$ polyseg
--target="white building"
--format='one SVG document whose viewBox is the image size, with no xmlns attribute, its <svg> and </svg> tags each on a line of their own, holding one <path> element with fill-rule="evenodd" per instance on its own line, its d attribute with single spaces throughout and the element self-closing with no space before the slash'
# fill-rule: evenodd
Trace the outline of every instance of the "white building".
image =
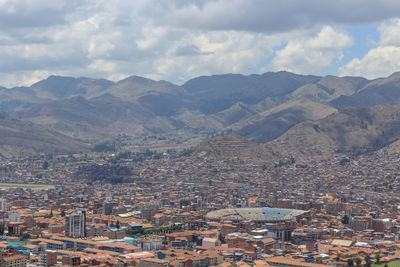
<svg viewBox="0 0 400 267">
<path fill-rule="evenodd" d="M 82 209 L 80 209 L 73 213 L 69 214 L 65 216 L 65 222 L 66 228 L 65 232 L 66 236 L 68 236 L 76 238 L 86 237 L 86 211 Z"/>
<path fill-rule="evenodd" d="M 19 213 L 17 212 L 14 212 L 10 213 L 8 217 L 9 217 L 10 222 L 19 222 L 21 221 L 21 217 Z"/>
<path fill-rule="evenodd" d="M 4 211 L 4 213 L 7 209 L 7 203 L 6 199 L 2 198 L 0 200 L 0 210 Z"/>
</svg>

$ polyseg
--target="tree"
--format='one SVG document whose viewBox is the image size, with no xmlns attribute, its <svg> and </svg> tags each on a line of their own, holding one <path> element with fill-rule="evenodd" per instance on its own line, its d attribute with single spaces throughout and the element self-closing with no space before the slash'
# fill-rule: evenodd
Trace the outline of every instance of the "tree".
<svg viewBox="0 0 400 267">
<path fill-rule="evenodd" d="M 364 258 L 365 262 L 366 262 L 365 266 L 367 267 L 371 267 L 371 261 L 368 255 L 367 254 Z"/>
<path fill-rule="evenodd" d="M 356 266 L 361 266 L 361 262 L 362 262 L 361 258 L 357 257 L 355 260 Z"/>
<path fill-rule="evenodd" d="M 29 233 L 25 233 L 22 235 L 22 239 L 29 239 L 31 237 Z"/>
<path fill-rule="evenodd" d="M 225 243 L 225 239 L 223 235 L 220 233 L 218 237 L 219 241 L 221 241 L 221 243 Z"/>
<path fill-rule="evenodd" d="M 348 215 L 344 215 L 344 216 L 341 221 L 343 225 L 344 224 L 349 224 L 349 219 Z"/>
<path fill-rule="evenodd" d="M 129 228 L 126 229 L 126 234 L 127 236 L 131 236 L 133 234 L 131 229 Z"/>
<path fill-rule="evenodd" d="M 0 224 L 0 235 L 4 235 L 5 225 L 2 221 Z"/>
<path fill-rule="evenodd" d="M 47 169 L 49 164 L 48 163 L 47 161 L 44 161 L 42 165 L 42 168 L 46 170 Z"/>
<path fill-rule="evenodd" d="M 265 171 L 267 169 L 267 165 L 265 164 L 262 165 L 262 170 Z"/>
<path fill-rule="evenodd" d="M 49 214 L 44 216 L 46 218 L 52 218 L 54 216 L 52 210 L 51 210 Z"/>
<path fill-rule="evenodd" d="M 351 258 L 347 260 L 347 263 L 349 267 L 354 266 L 354 260 Z"/>
<path fill-rule="evenodd" d="M 375 256 L 376 263 L 379 264 L 380 260 L 381 257 L 379 253 L 376 253 Z"/>
</svg>

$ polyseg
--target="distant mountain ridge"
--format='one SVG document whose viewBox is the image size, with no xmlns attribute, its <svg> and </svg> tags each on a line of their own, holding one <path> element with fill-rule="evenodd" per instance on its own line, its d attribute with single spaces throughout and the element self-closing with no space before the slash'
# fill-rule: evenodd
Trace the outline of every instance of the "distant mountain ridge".
<svg viewBox="0 0 400 267">
<path fill-rule="evenodd" d="M 347 107 L 367 107 L 377 105 L 381 105 L 387 103 L 395 103 L 400 101 L 400 72 L 391 75 L 387 78 L 383 79 L 377 79 L 366 84 L 362 89 L 358 91 L 354 94 L 346 96 L 343 95 L 331 101 L 331 104 L 340 109 Z"/>
<path fill-rule="evenodd" d="M 192 79 L 185 83 L 183 86 L 189 93 L 190 99 L 196 99 L 195 104 L 195 108 L 206 114 L 213 114 L 228 108 L 240 101 L 246 104 L 256 104 L 268 97 L 280 97 L 289 94 L 299 87 L 308 83 L 312 83 L 318 81 L 321 77 L 297 75 L 287 72 L 268 72 L 261 75 L 252 75 L 246 76 L 238 74 L 231 74 L 208 76 L 204 76 Z"/>
<path fill-rule="evenodd" d="M 269 72 L 258 75 L 227 74 L 197 77 L 188 81 L 181 86 L 165 81 L 157 81 L 137 76 L 131 76 L 117 82 L 99 79 L 51 76 L 28 87 L 0 88 L 0 110 L 22 121 L 31 122 L 53 132 L 92 143 L 99 142 L 104 139 L 111 139 L 120 135 L 133 136 L 142 136 L 166 134 L 173 135 L 177 133 L 190 135 L 199 131 L 207 131 L 219 134 L 226 132 L 237 134 L 256 142 L 261 143 L 272 141 L 302 122 L 319 120 L 350 107 L 365 107 L 400 102 L 400 73 L 395 73 L 386 78 L 370 80 L 360 77 L 347 77 L 300 75 L 282 71 L 283 72 Z"/>
<path fill-rule="evenodd" d="M 312 100 L 306 97 L 300 97 L 258 114 L 240 122 L 233 124 L 232 129 L 240 135 L 245 136 L 256 141 L 256 142 L 263 143 L 274 139 L 280 136 L 281 134 L 292 126 L 298 123 L 309 120 L 317 120 L 325 117 L 337 111 L 335 108 Z"/>
<path fill-rule="evenodd" d="M 256 144 L 242 137 L 233 135 L 220 136 L 203 142 L 194 148 L 191 153 L 196 156 L 220 158 L 234 158 L 272 165 L 280 162 L 284 163 L 307 160 L 317 157 L 327 159 L 340 155 L 353 156 L 376 151 L 385 148 L 392 153 L 399 153 L 400 131 L 400 103 L 395 104 L 387 104 L 364 108 L 347 108 L 314 122 L 308 121 L 296 124 L 276 139 L 262 144 Z"/>
<path fill-rule="evenodd" d="M 59 76 L 49 76 L 49 77 L 36 83 L 29 87 L 25 87 L 3 88 L 0 92 L 0 111 L 12 113 L 37 104 L 78 96 L 89 97 L 95 94 L 99 94 L 114 84 L 114 82 L 103 79 L 94 79 L 82 77 L 80 78 L 65 77 Z"/>
<path fill-rule="evenodd" d="M 147 128 L 152 127 L 157 127 L 161 129 L 170 130 L 175 129 L 168 121 L 164 121 L 154 114 L 154 113 L 135 102 L 124 101 L 111 95 L 107 94 L 88 100 L 80 96 L 70 98 L 36 105 L 19 112 L 15 113 L 16 116 L 35 123 L 76 138 L 94 140 L 102 139 L 122 133 L 139 134 L 145 133 Z"/>
<path fill-rule="evenodd" d="M 6 98 L 0 98 L 0 106 L 3 110 L 23 120 L 29 120 L 70 136 L 87 139 L 96 139 L 108 136 L 114 136 L 120 133 L 131 135 L 169 132 L 184 129 L 189 131 L 209 128 L 218 132 L 230 129 L 231 125 L 247 119 L 295 98 L 290 96 L 297 88 L 309 83 L 319 81 L 321 77 L 298 75 L 286 72 L 280 72 L 246 76 L 237 74 L 219 75 L 195 78 L 180 86 L 164 81 L 154 81 L 143 77 L 133 76 L 124 79 L 116 83 L 102 79 L 78 78 L 52 76 L 29 87 L 8 89 L 0 92 Z M 105 110 L 107 95 L 114 97 L 111 105 L 113 117 Z M 76 100 L 69 100 L 78 96 L 82 98 L 79 106 Z M 289 127 L 298 120 L 290 120 L 285 128 Z M 265 140 L 257 135 L 254 140 Z M 309 119 L 303 117 L 299 120 Z"/>
<path fill-rule="evenodd" d="M 300 154 L 312 156 L 319 155 L 330 155 L 334 153 L 359 154 L 378 150 L 400 139 L 400 103 L 374 106 L 365 108 L 347 108 L 315 122 L 306 121 L 295 125 L 279 137 L 265 145 L 277 152 L 284 155 L 291 153 L 300 155 Z"/>
</svg>

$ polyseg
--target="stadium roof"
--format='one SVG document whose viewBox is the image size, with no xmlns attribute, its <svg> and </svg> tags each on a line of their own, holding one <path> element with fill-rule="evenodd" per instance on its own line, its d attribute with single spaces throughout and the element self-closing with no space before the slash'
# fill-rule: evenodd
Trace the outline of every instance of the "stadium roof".
<svg viewBox="0 0 400 267">
<path fill-rule="evenodd" d="M 279 221 L 292 220 L 301 215 L 307 213 L 307 211 L 301 210 L 292 209 L 270 208 L 237 208 L 235 209 L 224 209 L 212 211 L 207 214 L 207 219 L 216 220 L 228 220 L 237 221 L 246 220 L 259 221 L 270 222 Z"/>
</svg>

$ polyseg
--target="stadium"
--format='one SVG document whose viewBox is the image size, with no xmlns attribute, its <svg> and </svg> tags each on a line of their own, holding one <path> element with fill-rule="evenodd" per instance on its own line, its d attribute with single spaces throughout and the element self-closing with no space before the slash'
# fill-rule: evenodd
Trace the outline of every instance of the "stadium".
<svg viewBox="0 0 400 267">
<path fill-rule="evenodd" d="M 246 208 L 224 209 L 212 211 L 207 213 L 206 217 L 208 220 L 219 221 L 230 221 L 234 222 L 247 221 L 251 221 L 259 223 L 273 223 L 293 221 L 297 220 L 304 217 L 308 217 L 308 211 L 292 209 L 272 208 L 267 208 Z"/>
</svg>

